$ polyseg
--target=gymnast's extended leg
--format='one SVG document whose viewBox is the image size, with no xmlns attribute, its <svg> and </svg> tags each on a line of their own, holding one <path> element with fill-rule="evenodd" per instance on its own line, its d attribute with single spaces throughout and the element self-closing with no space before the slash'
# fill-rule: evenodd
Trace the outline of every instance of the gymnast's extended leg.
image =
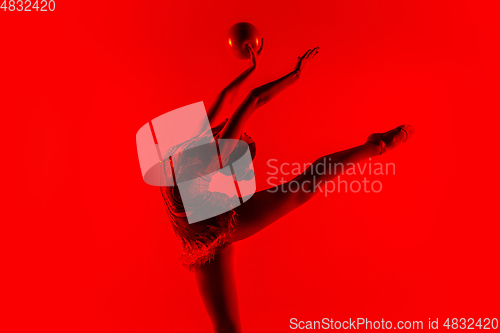
<svg viewBox="0 0 500 333">
<path fill-rule="evenodd" d="M 414 129 L 409 125 L 403 125 L 387 132 L 370 136 L 368 141 L 364 144 L 356 147 L 321 157 L 311 164 L 305 171 L 286 183 L 273 188 L 257 192 L 246 202 L 235 209 L 238 216 L 238 224 L 232 237 L 232 243 L 241 240 L 255 234 L 308 201 L 316 194 L 313 183 L 322 184 L 338 176 L 350 166 L 381 154 L 393 149 L 403 143 L 413 135 Z M 296 182 L 301 190 L 292 192 L 288 189 L 290 182 Z M 318 174 L 318 165 L 326 165 L 333 172 L 325 173 L 320 170 Z"/>
</svg>

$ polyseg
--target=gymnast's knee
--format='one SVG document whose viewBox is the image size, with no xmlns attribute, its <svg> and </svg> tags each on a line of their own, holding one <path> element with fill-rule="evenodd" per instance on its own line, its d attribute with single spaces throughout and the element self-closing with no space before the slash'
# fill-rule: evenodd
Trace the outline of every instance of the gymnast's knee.
<svg viewBox="0 0 500 333">
<path fill-rule="evenodd" d="M 287 183 L 290 192 L 293 193 L 294 200 L 296 205 L 301 205 L 307 202 L 314 197 L 317 191 L 314 180 L 309 177 L 301 177 L 291 181 Z"/>
</svg>

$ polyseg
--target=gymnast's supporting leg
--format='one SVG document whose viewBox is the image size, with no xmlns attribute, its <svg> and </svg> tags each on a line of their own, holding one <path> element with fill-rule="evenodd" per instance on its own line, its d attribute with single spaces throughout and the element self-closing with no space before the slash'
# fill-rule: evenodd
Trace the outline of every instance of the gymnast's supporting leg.
<svg viewBox="0 0 500 333">
<path fill-rule="evenodd" d="M 205 307 L 209 315 L 215 333 L 241 333 L 241 328 L 233 265 L 233 244 L 226 244 L 223 248 L 216 253 L 214 259 L 196 269 L 195 274 L 197 285 Z"/>
</svg>

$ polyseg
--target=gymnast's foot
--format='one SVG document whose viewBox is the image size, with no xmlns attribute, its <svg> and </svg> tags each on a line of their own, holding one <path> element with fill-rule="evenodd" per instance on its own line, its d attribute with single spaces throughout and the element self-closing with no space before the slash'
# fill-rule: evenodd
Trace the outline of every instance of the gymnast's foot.
<svg viewBox="0 0 500 333">
<path fill-rule="evenodd" d="M 384 133 L 374 133 L 368 137 L 367 142 L 379 143 L 380 147 L 380 154 L 382 154 L 397 147 L 401 144 L 405 142 L 412 137 L 415 131 L 411 125 L 404 124 L 394 129 Z"/>
</svg>

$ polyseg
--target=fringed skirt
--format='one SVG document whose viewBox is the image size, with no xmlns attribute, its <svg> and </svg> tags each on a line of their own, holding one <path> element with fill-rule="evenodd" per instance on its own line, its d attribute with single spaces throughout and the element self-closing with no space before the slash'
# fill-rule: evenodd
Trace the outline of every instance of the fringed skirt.
<svg viewBox="0 0 500 333">
<path fill-rule="evenodd" d="M 183 266 L 192 272 L 198 267 L 213 259 L 216 251 L 222 247 L 227 242 L 234 231 L 237 221 L 237 215 L 233 209 L 222 214 L 197 223 L 189 224 L 181 205 L 177 203 L 176 187 L 161 187 L 162 195 L 164 199 L 170 221 L 175 233 L 181 244 L 182 250 L 181 259 Z M 239 200 L 236 196 L 227 200 Z"/>
</svg>

